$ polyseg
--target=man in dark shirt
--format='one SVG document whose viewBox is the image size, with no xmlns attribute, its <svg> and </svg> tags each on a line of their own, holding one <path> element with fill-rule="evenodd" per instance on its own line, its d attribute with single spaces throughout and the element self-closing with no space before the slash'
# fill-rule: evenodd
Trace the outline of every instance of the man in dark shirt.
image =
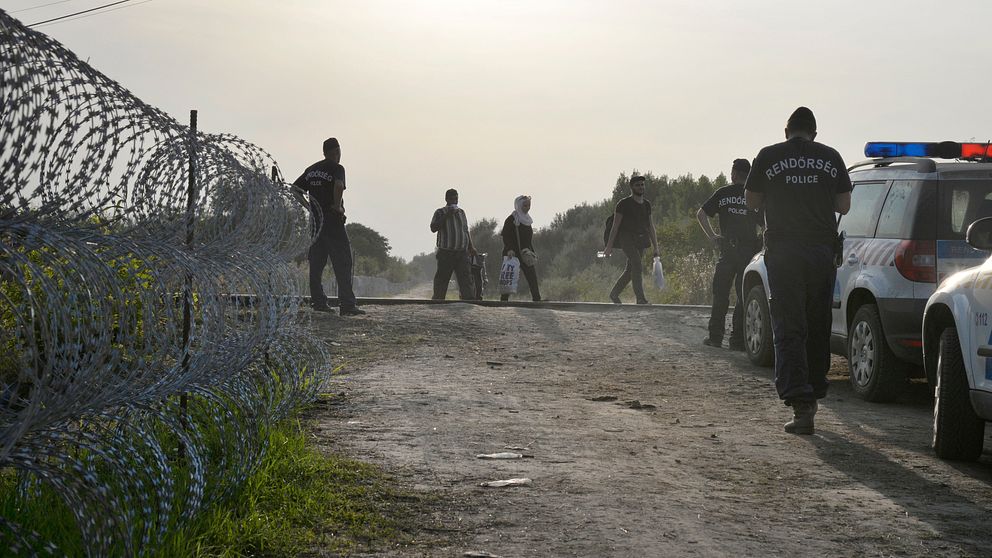
<svg viewBox="0 0 992 558">
<path fill-rule="evenodd" d="M 345 189 L 345 168 L 340 164 L 341 150 L 336 138 L 328 138 L 323 145 L 324 159 L 308 167 L 293 184 L 298 199 L 313 212 L 315 231 L 314 239 L 308 253 L 309 265 L 309 285 L 313 310 L 331 312 L 321 282 L 323 271 L 329 258 L 333 269 L 337 285 L 340 315 L 345 316 L 366 314 L 357 307 L 357 300 L 353 291 L 353 257 L 349 238 L 345 226 L 345 212 L 342 193 Z M 303 193 L 309 196 L 309 202 Z"/>
<path fill-rule="evenodd" d="M 813 141 L 816 135 L 816 122 L 813 114 L 807 107 L 799 107 L 789 118 L 785 131 L 787 141 L 763 148 L 756 157 L 745 185 L 746 202 L 750 209 L 763 209 L 765 220 L 765 262 L 770 293 L 770 307 L 775 349 L 775 380 L 778 396 L 793 409 L 793 419 L 784 426 L 787 433 L 813 434 L 817 400 L 826 396 L 828 386 L 826 376 L 830 361 L 831 300 L 836 275 L 834 248 L 837 232 L 835 213 L 846 214 L 850 208 L 852 185 L 844 162 L 835 149 Z"/>
<path fill-rule="evenodd" d="M 450 188 L 445 195 L 445 206 L 435 211 L 430 224 L 430 231 L 437 233 L 436 256 L 438 263 L 434 279 L 433 300 L 444 300 L 452 273 L 455 273 L 461 300 L 472 300 L 476 298 L 474 285 L 471 275 L 470 257 L 477 254 L 471 239 L 466 214 L 458 205 L 458 191 Z"/>
<path fill-rule="evenodd" d="M 745 159 L 737 159 L 732 163 L 731 184 L 716 190 L 697 212 L 696 217 L 705 234 L 719 250 L 720 255 L 716 265 L 712 286 L 713 298 L 708 337 L 702 342 L 708 346 L 721 347 L 725 331 L 725 319 L 729 304 L 729 293 L 732 285 L 736 293 L 736 303 L 734 308 L 729 348 L 738 351 L 744 351 L 742 278 L 744 269 L 760 246 L 756 231 L 757 223 L 756 212 L 748 210 L 744 197 L 744 184 L 750 170 L 750 163 Z M 720 234 L 716 234 L 710 225 L 709 218 L 719 217 Z"/>
<path fill-rule="evenodd" d="M 612 254 L 614 245 L 618 243 L 627 258 L 625 269 L 615 283 L 609 297 L 614 304 L 621 304 L 620 294 L 631 282 L 637 304 L 649 304 L 644 293 L 642 271 L 643 250 L 649 246 L 653 247 L 655 258 L 659 255 L 656 232 L 651 219 L 651 204 L 643 197 L 645 190 L 645 176 L 632 176 L 629 185 L 632 194 L 620 200 L 616 206 L 612 228 L 604 250 L 604 255 L 608 257 Z"/>
</svg>

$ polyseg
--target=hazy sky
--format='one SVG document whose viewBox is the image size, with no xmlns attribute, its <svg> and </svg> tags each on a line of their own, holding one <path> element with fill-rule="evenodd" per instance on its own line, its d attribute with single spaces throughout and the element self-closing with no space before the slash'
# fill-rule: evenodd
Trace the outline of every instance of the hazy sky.
<svg viewBox="0 0 992 558">
<path fill-rule="evenodd" d="M 798 104 L 810 106 L 818 118 L 819 140 L 836 147 L 849 164 L 862 159 L 866 140 L 992 140 L 992 123 L 983 94 L 992 91 L 992 72 L 986 67 L 992 2 L 971 2 L 957 10 L 934 7 L 933 1 L 869 2 L 561 0 L 155 0 L 92 17 L 38 27 L 144 100 L 186 122 L 190 109 L 198 109 L 200 130 L 233 133 L 271 152 L 290 181 L 321 156 L 321 142 L 330 135 L 340 139 L 349 181 L 345 199 L 349 217 L 386 235 L 397 255 L 407 258 L 434 248 L 428 224 L 447 187 L 457 187 L 469 219 L 507 216 L 518 193 L 532 194 L 535 226 L 547 226 L 556 213 L 582 202 L 607 198 L 619 173 L 634 169 L 672 176 L 688 173 L 716 177 L 737 157 L 753 157 L 761 146 L 781 140 L 786 117 Z M 0 0 L 0 7 L 27 24 L 93 7 L 111 0 L 73 0 L 30 11 L 17 11 L 54 0 Z"/>
</svg>

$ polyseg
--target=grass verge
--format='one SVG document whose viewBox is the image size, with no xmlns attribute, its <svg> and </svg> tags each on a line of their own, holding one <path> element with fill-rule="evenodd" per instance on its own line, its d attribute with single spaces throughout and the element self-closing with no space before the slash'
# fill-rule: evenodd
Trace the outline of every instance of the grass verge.
<svg viewBox="0 0 992 558">
<path fill-rule="evenodd" d="M 139 549 L 142 555 L 165 558 L 193 557 L 328 556 L 376 553 L 404 547 L 439 544 L 438 540 L 420 538 L 424 531 L 418 523 L 430 505 L 431 496 L 403 492 L 392 478 L 373 466 L 338 455 L 326 455 L 312 444 L 313 437 L 299 421 L 289 420 L 276 425 L 270 430 L 268 450 L 259 468 L 228 498 L 204 509 L 187 524 L 174 530 L 152 548 Z M 44 483 L 31 484 L 26 493 L 19 486 L 13 470 L 0 470 L 0 516 L 12 519 L 36 533 L 36 552 L 48 540 L 69 556 L 82 556 L 84 546 L 73 515 L 60 494 Z M 0 534 L 0 548 L 12 542 Z"/>
<path fill-rule="evenodd" d="M 400 492 L 388 477 L 372 466 L 336 455 L 325 455 L 309 444 L 306 430 L 297 422 L 287 422 L 277 426 L 271 433 L 269 450 L 261 466 L 230 501 L 203 512 L 191 526 L 172 535 L 156 556 L 222 557 L 261 556 L 334 555 L 373 552 L 415 543 L 410 529 L 420 498 Z"/>
</svg>

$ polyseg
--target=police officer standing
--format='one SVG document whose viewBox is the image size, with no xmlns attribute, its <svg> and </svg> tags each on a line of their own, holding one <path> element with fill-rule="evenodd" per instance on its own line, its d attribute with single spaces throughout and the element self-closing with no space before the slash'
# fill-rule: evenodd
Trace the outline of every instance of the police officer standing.
<svg viewBox="0 0 992 558">
<path fill-rule="evenodd" d="M 757 212 L 748 209 L 744 195 L 744 185 L 751 167 L 747 159 L 735 159 L 732 164 L 730 184 L 716 190 L 697 212 L 696 217 L 705 234 L 719 250 L 719 258 L 717 262 L 712 285 L 713 298 L 708 337 L 702 342 L 708 346 L 721 347 L 725 331 L 725 320 L 729 304 L 729 295 L 732 285 L 736 293 L 736 302 L 733 313 L 729 349 L 739 351 L 744 351 L 742 285 L 743 271 L 750 260 L 761 246 L 756 232 L 758 223 Z M 714 232 L 708 220 L 718 215 L 720 235 Z"/>
<path fill-rule="evenodd" d="M 323 144 L 324 158 L 307 168 L 293 184 L 294 192 L 298 200 L 310 209 L 313 215 L 316 232 L 308 253 L 309 267 L 309 284 L 313 310 L 324 312 L 331 312 L 321 281 L 324 268 L 330 259 L 337 285 L 340 316 L 353 316 L 365 314 L 364 310 L 359 309 L 353 289 L 353 255 L 345 224 L 346 219 L 343 198 L 345 187 L 345 168 L 340 164 L 341 149 L 337 138 L 328 138 Z"/>
<path fill-rule="evenodd" d="M 765 218 L 765 261 L 770 293 L 770 311 L 775 345 L 775 381 L 778 395 L 793 411 L 793 419 L 784 426 L 787 433 L 813 434 L 817 400 L 826 396 L 828 386 L 826 376 L 830 361 L 831 300 L 835 278 L 834 249 L 837 232 L 835 213 L 846 214 L 850 208 L 852 186 L 845 164 L 836 150 L 816 142 L 816 120 L 810 108 L 798 107 L 789 118 L 785 130 L 786 141 L 763 148 L 756 157 L 745 185 L 746 202 L 749 208 L 763 210 Z"/>
</svg>

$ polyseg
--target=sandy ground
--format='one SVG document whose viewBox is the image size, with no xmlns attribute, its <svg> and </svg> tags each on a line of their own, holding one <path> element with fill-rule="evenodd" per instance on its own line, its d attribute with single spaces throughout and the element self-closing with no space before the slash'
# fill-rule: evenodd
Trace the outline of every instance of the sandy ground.
<svg viewBox="0 0 992 558">
<path fill-rule="evenodd" d="M 350 319 L 322 314 L 313 316 L 313 327 L 331 342 L 340 369 L 328 389 L 344 397 L 318 411 L 317 436 L 324 445 L 384 467 L 406 486 L 427 496 L 420 543 L 398 549 L 376 549 L 376 556 L 464 556 L 466 552 L 504 556 L 992 556 L 992 455 L 975 464 L 941 462 L 929 450 L 931 404 L 924 385 L 917 385 L 901 401 L 886 406 L 857 400 L 847 385 L 843 360 L 835 359 L 829 397 L 821 402 L 814 436 L 788 435 L 781 430 L 790 413 L 775 397 L 771 370 L 752 366 L 743 354 L 704 347 L 706 311 L 605 306 L 595 311 L 567 311 L 526 308 L 487 308 L 458 303 L 447 305 L 367 306 L 368 316 Z M 481 487 L 480 482 L 528 477 L 530 485 L 499 488 Z M 476 455 L 510 451 L 525 455 L 517 460 L 483 460 Z"/>
</svg>

